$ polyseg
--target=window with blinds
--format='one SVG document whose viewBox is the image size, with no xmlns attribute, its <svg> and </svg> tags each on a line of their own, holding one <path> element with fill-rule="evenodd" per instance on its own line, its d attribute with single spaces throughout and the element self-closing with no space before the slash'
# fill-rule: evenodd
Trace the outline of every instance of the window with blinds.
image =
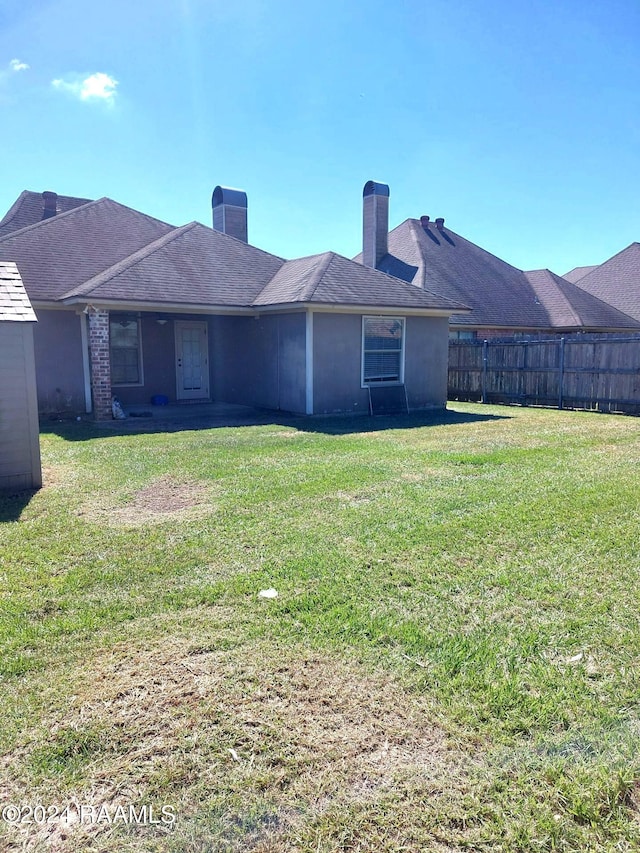
<svg viewBox="0 0 640 853">
<path fill-rule="evenodd" d="M 404 343 L 405 319 L 401 317 L 365 316 L 363 320 L 362 333 L 362 386 L 374 384 L 389 383 L 402 383 L 404 379 Z"/>
<path fill-rule="evenodd" d="M 112 385 L 133 385 L 142 383 L 142 373 L 140 335 L 140 324 L 137 318 L 111 316 L 110 324 L 110 347 L 111 379 Z"/>
</svg>

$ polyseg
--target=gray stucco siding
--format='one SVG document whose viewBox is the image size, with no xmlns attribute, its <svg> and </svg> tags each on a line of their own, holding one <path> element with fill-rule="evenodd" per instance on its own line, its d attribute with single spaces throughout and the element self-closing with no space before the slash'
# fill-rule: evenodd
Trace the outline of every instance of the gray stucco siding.
<svg viewBox="0 0 640 853">
<path fill-rule="evenodd" d="M 357 314 L 346 314 L 313 312 L 313 385 L 314 393 L 313 410 L 314 414 L 325 414 L 345 412 L 358 412 L 369 413 L 368 390 L 361 388 L 362 316 Z"/>
<path fill-rule="evenodd" d="M 81 327 L 81 317 L 74 311 L 36 309 L 38 321 L 34 334 L 34 340 L 38 404 L 39 411 L 46 413 L 84 413 L 86 408 Z"/>
<path fill-rule="evenodd" d="M 368 390 L 361 387 L 362 351 L 362 315 L 314 312 L 313 330 L 314 342 L 314 414 L 326 414 L 344 412 L 368 412 Z M 404 365 L 404 381 L 410 409 L 444 408 L 446 404 L 448 343 L 448 321 L 446 317 L 425 317 L 407 316 L 405 320 Z"/>
<path fill-rule="evenodd" d="M 413 317 L 409 316 L 406 320 L 405 333 L 405 385 L 410 409 L 445 408 L 447 396 L 448 337 L 448 317 Z"/>
<path fill-rule="evenodd" d="M 215 400 L 299 413 L 305 410 L 305 317 L 303 313 L 270 315 L 259 317 L 215 317 L 212 322 L 211 337 L 211 368 L 213 395 Z"/>
</svg>

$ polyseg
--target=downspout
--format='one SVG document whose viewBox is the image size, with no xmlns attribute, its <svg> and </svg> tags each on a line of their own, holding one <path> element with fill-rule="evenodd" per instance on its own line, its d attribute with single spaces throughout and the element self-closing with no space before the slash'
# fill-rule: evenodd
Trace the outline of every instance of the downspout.
<svg viewBox="0 0 640 853">
<path fill-rule="evenodd" d="M 79 314 L 81 336 L 82 360 L 84 386 L 85 408 L 85 412 L 89 415 L 92 411 L 91 377 L 90 374 L 89 348 L 87 325 L 87 316 L 84 312 Z"/>
<path fill-rule="evenodd" d="M 306 398 L 305 413 L 311 416 L 314 412 L 313 364 L 313 311 L 308 308 L 306 313 L 305 360 L 305 382 Z"/>
</svg>

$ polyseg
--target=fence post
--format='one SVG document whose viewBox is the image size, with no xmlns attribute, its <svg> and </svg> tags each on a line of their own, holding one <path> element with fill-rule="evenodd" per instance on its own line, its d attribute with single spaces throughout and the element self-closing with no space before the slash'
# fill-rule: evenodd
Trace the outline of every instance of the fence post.
<svg viewBox="0 0 640 853">
<path fill-rule="evenodd" d="M 564 376 L 565 354 L 565 338 L 561 336 L 560 343 L 559 366 L 559 398 L 558 407 L 561 411 L 563 407 L 563 380 Z"/>
<path fill-rule="evenodd" d="M 522 367 L 520 373 L 521 380 L 520 385 L 522 404 L 525 408 L 527 405 L 527 392 L 526 394 L 527 382 L 528 356 L 528 341 L 524 340 L 523 343 L 523 352 Z"/>
<path fill-rule="evenodd" d="M 488 362 L 488 340 L 485 339 L 483 342 L 483 360 L 482 383 L 482 402 L 485 403 L 487 402 L 487 384 Z"/>
</svg>

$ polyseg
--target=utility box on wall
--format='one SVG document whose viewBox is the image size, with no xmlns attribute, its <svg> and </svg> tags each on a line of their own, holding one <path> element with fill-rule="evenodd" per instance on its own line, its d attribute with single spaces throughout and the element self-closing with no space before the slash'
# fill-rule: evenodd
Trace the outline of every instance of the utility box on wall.
<svg viewBox="0 0 640 853">
<path fill-rule="evenodd" d="M 25 290 L 17 266 L 13 263 L 0 261 L 0 491 L 41 488 L 42 482 L 33 336 L 33 329 L 36 317 Z"/>
</svg>

